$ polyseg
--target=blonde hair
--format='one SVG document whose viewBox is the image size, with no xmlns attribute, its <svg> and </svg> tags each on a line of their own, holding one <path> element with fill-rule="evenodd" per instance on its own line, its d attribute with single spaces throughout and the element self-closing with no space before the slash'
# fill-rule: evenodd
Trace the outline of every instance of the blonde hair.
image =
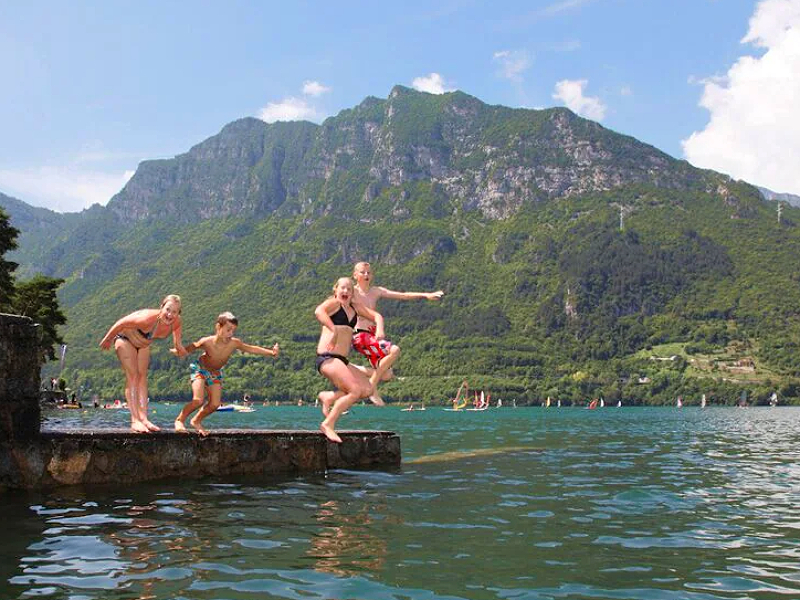
<svg viewBox="0 0 800 600">
<path fill-rule="evenodd" d="M 332 289 L 335 296 L 335 293 L 340 283 L 344 280 L 348 281 L 351 285 L 351 286 L 355 286 L 351 277 L 341 277 L 336 280 L 336 281 Z"/>
<path fill-rule="evenodd" d="M 172 301 L 178 305 L 178 314 L 180 314 L 182 309 L 182 304 L 180 296 L 174 294 L 170 294 L 165 296 L 161 303 L 160 308 L 163 308 L 168 302 Z"/>
<path fill-rule="evenodd" d="M 238 318 L 229 311 L 227 311 L 222 313 L 217 317 L 216 324 L 221 327 L 228 323 L 232 323 L 237 327 L 239 323 Z"/>
<path fill-rule="evenodd" d="M 370 263 L 366 261 L 361 261 L 356 263 L 355 262 L 353 274 L 355 275 L 359 267 L 371 267 Z"/>
</svg>

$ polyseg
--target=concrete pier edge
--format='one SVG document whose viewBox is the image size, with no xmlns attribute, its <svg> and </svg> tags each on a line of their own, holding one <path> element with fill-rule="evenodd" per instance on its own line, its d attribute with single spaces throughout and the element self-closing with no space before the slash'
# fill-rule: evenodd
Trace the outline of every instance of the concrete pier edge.
<svg viewBox="0 0 800 600">
<path fill-rule="evenodd" d="M 324 472 L 331 469 L 397 469 L 401 462 L 400 438 L 393 431 L 337 431 L 343 440 L 341 444 L 332 443 L 319 431 L 225 429 L 213 431 L 205 437 L 193 432 L 164 431 L 144 434 L 134 433 L 126 429 L 83 430 L 42 430 L 39 400 L 39 374 L 42 357 L 38 351 L 38 326 L 26 317 L 0 314 L 0 373 L 8 374 L 0 379 L 0 491 L 12 489 L 36 489 L 70 485 L 138 482 L 162 479 L 222 479 L 240 475 L 272 477 Z"/>
</svg>

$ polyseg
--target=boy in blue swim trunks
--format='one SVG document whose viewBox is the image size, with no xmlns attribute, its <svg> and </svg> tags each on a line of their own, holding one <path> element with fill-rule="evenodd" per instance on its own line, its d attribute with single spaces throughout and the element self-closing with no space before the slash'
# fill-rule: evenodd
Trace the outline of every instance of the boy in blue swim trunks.
<svg viewBox="0 0 800 600">
<path fill-rule="evenodd" d="M 277 343 L 270 349 L 248 344 L 233 336 L 238 325 L 238 319 L 228 311 L 218 316 L 215 326 L 215 335 L 205 337 L 184 347 L 187 354 L 202 348 L 203 352 L 198 360 L 190 365 L 193 398 L 184 407 L 174 423 L 175 431 L 186 432 L 185 421 L 197 408 L 201 409 L 190 421 L 190 425 L 202 435 L 207 435 L 208 431 L 202 427 L 202 420 L 220 407 L 223 376 L 223 369 L 234 350 L 266 356 L 278 356 L 280 347 Z M 208 401 L 204 406 L 204 398 L 207 393 Z"/>
</svg>

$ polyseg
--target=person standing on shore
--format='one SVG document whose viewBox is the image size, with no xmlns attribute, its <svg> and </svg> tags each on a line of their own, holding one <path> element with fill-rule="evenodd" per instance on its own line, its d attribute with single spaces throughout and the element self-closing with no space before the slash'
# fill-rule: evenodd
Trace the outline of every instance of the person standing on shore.
<svg viewBox="0 0 800 600">
<path fill-rule="evenodd" d="M 147 379 L 150 360 L 150 346 L 155 339 L 165 338 L 172 334 L 175 353 L 179 356 L 184 356 L 186 352 L 182 344 L 181 299 L 176 295 L 168 295 L 162 301 L 159 309 L 140 309 L 121 318 L 110 328 L 100 342 L 101 349 L 108 350 L 113 345 L 126 378 L 125 393 L 127 403 L 131 416 L 131 431 L 142 433 L 161 430 L 148 419 L 148 384 Z"/>
</svg>

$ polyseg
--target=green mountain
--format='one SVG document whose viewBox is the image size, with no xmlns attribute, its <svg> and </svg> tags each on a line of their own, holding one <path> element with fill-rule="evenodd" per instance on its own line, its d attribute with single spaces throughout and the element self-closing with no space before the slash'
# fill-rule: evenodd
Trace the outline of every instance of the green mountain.
<svg viewBox="0 0 800 600">
<path fill-rule="evenodd" d="M 37 211 L 40 228 L 24 234 L 13 257 L 28 273 L 37 270 L 68 280 L 60 294 L 69 322 L 64 335 L 70 347 L 64 376 L 77 388 L 120 397 L 123 379 L 113 356 L 98 349 L 99 338 L 118 317 L 138 307 L 155 306 L 166 293 L 179 293 L 184 299 L 185 340 L 212 333 L 214 316 L 227 309 L 241 317 L 240 336 L 251 343 L 282 343 L 283 353 L 276 362 L 242 355 L 229 362 L 226 395 L 287 400 L 311 397 L 326 384 L 312 369 L 318 327 L 312 312 L 339 276 L 349 275 L 356 260 L 373 262 L 377 283 L 394 289 L 447 291 L 442 303 L 383 301 L 388 336 L 403 347 L 397 379 L 383 388 L 388 400 L 445 400 L 465 377 L 474 388 L 492 389 L 493 397 L 532 403 L 549 395 L 576 402 L 602 393 L 608 401 L 671 402 L 679 392 L 692 399 L 705 392 L 719 402 L 734 402 L 743 387 L 759 402 L 776 388 L 785 401 L 799 396 L 797 355 L 800 327 L 794 306 L 800 304 L 798 209 L 786 206 L 779 223 L 775 203 L 765 200 L 756 188 L 714 172 L 696 169 L 628 136 L 621 135 L 563 109 L 529 110 L 487 105 L 461 92 L 433 96 L 396 86 L 387 99 L 369 98 L 319 125 L 303 122 L 267 124 L 255 119 L 241 119 L 174 159 L 143 162 L 125 188 L 108 203 L 72 216 Z M 153 397 L 188 397 L 187 362 L 172 358 L 163 342 L 154 347 L 150 380 Z M 2 198 L 15 226 L 25 231 L 33 210 Z"/>
</svg>

